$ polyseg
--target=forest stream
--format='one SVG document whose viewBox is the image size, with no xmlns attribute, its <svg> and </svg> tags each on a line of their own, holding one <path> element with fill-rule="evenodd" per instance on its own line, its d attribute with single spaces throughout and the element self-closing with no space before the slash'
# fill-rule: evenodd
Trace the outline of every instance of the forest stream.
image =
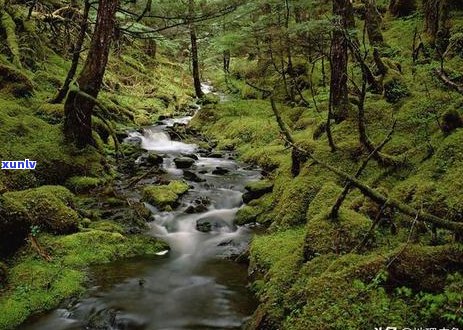
<svg viewBox="0 0 463 330">
<path fill-rule="evenodd" d="M 150 224 L 150 234 L 168 243 L 171 250 L 162 252 L 155 258 L 136 258 L 91 268 L 92 286 L 84 297 L 34 319 L 27 324 L 24 329 L 148 329 L 152 330 L 183 329 L 240 329 L 256 308 L 257 302 L 248 289 L 247 267 L 230 259 L 246 250 L 252 232 L 251 228 L 234 226 L 234 217 L 242 202 L 242 193 L 247 182 L 260 179 L 260 172 L 237 162 L 225 154 L 222 158 L 203 156 L 196 145 L 172 140 L 166 130 L 177 124 L 187 124 L 192 117 L 180 117 L 163 121 L 140 132 L 131 132 L 129 137 L 141 139 L 141 147 L 148 151 L 155 151 L 164 156 L 163 168 L 166 172 L 165 176 L 171 180 L 184 178 L 184 171 L 175 167 L 174 158 L 187 154 L 197 159 L 189 171 L 195 174 L 195 182 L 187 180 L 192 188 L 183 198 L 180 208 L 169 212 L 161 212 L 149 204 L 154 220 Z M 184 212 L 199 198 L 211 201 L 205 212 L 190 214 Z M 134 189 L 125 193 L 136 197 L 138 193 Z M 223 173 L 217 174 L 217 168 Z M 204 90 L 211 90 L 207 85 Z M 201 226 L 210 227 L 205 230 Z"/>
</svg>

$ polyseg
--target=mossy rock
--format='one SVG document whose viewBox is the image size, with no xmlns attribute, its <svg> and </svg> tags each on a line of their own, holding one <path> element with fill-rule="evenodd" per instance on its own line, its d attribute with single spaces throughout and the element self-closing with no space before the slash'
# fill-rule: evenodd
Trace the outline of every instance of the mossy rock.
<svg viewBox="0 0 463 330">
<path fill-rule="evenodd" d="M 269 193 L 270 194 L 266 194 L 258 199 L 253 200 L 247 205 L 242 206 L 238 211 L 236 215 L 235 222 L 238 225 L 243 225 L 257 222 L 257 223 L 265 225 L 269 225 L 272 219 L 269 215 L 273 207 L 274 195 Z"/>
<path fill-rule="evenodd" d="M 23 73 L 17 69 L 0 63 L 0 91 L 6 92 L 7 94 L 10 93 L 16 97 L 25 97 L 33 95 L 34 87 L 33 82 Z"/>
<path fill-rule="evenodd" d="M 384 96 L 386 100 L 390 103 L 396 103 L 405 97 L 409 96 L 410 92 L 403 78 L 399 73 L 394 70 L 389 69 L 384 80 Z"/>
<path fill-rule="evenodd" d="M 166 185 L 157 186 L 151 185 L 144 188 L 143 193 L 144 198 L 147 202 L 152 204 L 162 210 L 167 210 L 167 209 L 176 207 L 178 205 L 178 201 L 181 195 L 185 194 L 189 190 L 189 185 L 182 181 L 173 181 Z"/>
<path fill-rule="evenodd" d="M 67 188 L 60 186 L 43 186 L 41 187 L 20 191 L 4 193 L 0 199 L 1 208 L 0 221 L 0 255 L 4 255 L 13 251 L 22 244 L 29 231 L 31 226 L 37 226 L 41 231 L 45 231 L 54 234 L 68 234 L 78 231 L 79 216 L 74 209 L 74 196 Z"/>
<path fill-rule="evenodd" d="M 83 176 L 77 176 L 69 178 L 66 182 L 66 187 L 67 187 L 71 190 L 76 193 L 83 193 L 91 191 L 91 190 L 96 188 L 102 184 L 102 180 L 99 178 Z"/>
<path fill-rule="evenodd" d="M 103 220 L 103 221 L 92 222 L 89 226 L 89 228 L 102 231 L 120 233 L 118 234 L 122 234 L 124 233 L 124 229 L 121 225 L 114 222 L 110 221 Z"/>
<path fill-rule="evenodd" d="M 243 195 L 243 202 L 248 203 L 253 200 L 259 198 L 264 195 L 268 193 L 272 192 L 274 184 L 272 181 L 268 180 L 260 180 L 262 181 L 257 181 L 248 183 L 245 187 L 246 191 Z"/>
<path fill-rule="evenodd" d="M 463 127 L 463 120 L 461 117 L 460 113 L 456 110 L 453 109 L 448 111 L 443 115 L 441 127 L 442 130 L 445 135 L 449 135 L 450 134 L 458 128 L 459 128 Z"/>
<path fill-rule="evenodd" d="M 239 209 L 236 215 L 235 223 L 238 225 L 243 225 L 253 223 L 257 221 L 257 218 L 263 211 L 257 207 L 249 206 L 250 205 L 245 205 Z"/>
</svg>

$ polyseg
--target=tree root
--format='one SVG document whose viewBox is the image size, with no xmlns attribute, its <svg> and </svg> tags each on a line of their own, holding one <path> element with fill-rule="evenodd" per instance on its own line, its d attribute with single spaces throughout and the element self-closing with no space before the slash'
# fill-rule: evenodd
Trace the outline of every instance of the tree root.
<svg viewBox="0 0 463 330">
<path fill-rule="evenodd" d="M 105 106 L 98 100 L 94 97 L 80 90 L 78 86 L 75 84 L 69 91 L 71 93 L 73 92 L 95 103 L 96 106 L 100 109 L 102 113 L 95 111 L 92 114 L 99 118 L 105 125 L 108 131 L 114 142 L 117 156 L 120 152 L 120 146 L 115 132 L 110 124 L 105 118 L 112 116 Z"/>
<path fill-rule="evenodd" d="M 434 72 L 441 82 L 442 82 L 449 88 L 463 95 L 463 86 L 456 83 L 450 79 L 450 78 L 444 70 L 439 69 L 435 69 Z"/>
</svg>

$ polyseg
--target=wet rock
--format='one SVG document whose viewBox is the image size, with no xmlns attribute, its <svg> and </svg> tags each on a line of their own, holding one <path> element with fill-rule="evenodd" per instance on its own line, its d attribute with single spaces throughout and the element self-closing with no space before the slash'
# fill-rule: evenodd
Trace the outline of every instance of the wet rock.
<svg viewBox="0 0 463 330">
<path fill-rule="evenodd" d="M 190 168 L 194 163 L 195 162 L 192 158 L 186 157 L 179 157 L 174 159 L 174 162 L 177 168 L 182 169 Z"/>
<path fill-rule="evenodd" d="M 212 174 L 217 175 L 224 175 L 230 172 L 228 169 L 221 167 L 216 167 L 212 172 Z"/>
<path fill-rule="evenodd" d="M 182 155 L 183 157 L 187 157 L 192 159 L 197 160 L 199 159 L 197 155 L 190 153 L 192 154 L 187 154 L 183 153 Z"/>
<path fill-rule="evenodd" d="M 172 118 L 174 116 L 170 115 L 159 115 L 158 120 L 161 121 Z"/>
<path fill-rule="evenodd" d="M 184 170 L 183 175 L 184 178 L 189 181 L 198 182 L 205 182 L 206 180 L 200 177 L 192 171 Z"/>
<path fill-rule="evenodd" d="M 121 143 L 126 139 L 129 138 L 127 133 L 125 132 L 119 131 L 115 133 L 116 135 L 117 140 Z M 140 140 L 141 142 L 141 139 Z"/>
<path fill-rule="evenodd" d="M 197 172 L 200 174 L 205 174 L 209 172 L 206 170 L 201 170 Z"/>
<path fill-rule="evenodd" d="M 179 181 L 173 181 L 166 185 L 158 186 L 154 186 L 150 185 L 145 187 L 143 191 L 144 200 L 153 205 L 157 207 L 161 210 L 168 210 L 178 206 L 178 201 L 181 195 L 185 194 L 188 191 L 189 187 L 185 182 Z"/>
<path fill-rule="evenodd" d="M 246 185 L 245 189 L 247 190 L 243 195 L 243 200 L 246 204 L 255 199 L 257 199 L 261 197 L 267 193 L 269 193 L 273 191 L 273 182 L 266 180 L 260 180 L 262 181 L 252 182 Z"/>
<path fill-rule="evenodd" d="M 134 136 L 130 137 L 126 137 L 128 138 L 124 139 L 124 143 L 132 145 L 141 145 L 142 141 L 142 138 L 137 136 Z"/>
<path fill-rule="evenodd" d="M 230 259 L 240 263 L 245 263 L 249 262 L 248 257 L 249 259 L 249 251 L 248 244 L 249 244 L 248 240 L 228 240 L 218 244 L 218 246 L 223 248 L 223 250 L 220 254 L 221 258 Z"/>
<path fill-rule="evenodd" d="M 219 152 L 211 152 L 207 154 L 207 157 L 212 158 L 223 158 L 223 154 Z"/>
<path fill-rule="evenodd" d="M 208 206 L 209 206 L 211 202 L 210 201 L 207 197 L 201 197 L 195 200 L 194 200 L 192 205 L 188 206 L 186 210 L 185 209 L 185 213 L 189 214 L 206 212 L 208 210 Z"/>
<path fill-rule="evenodd" d="M 87 325 L 86 329 L 93 329 L 97 330 L 110 329 L 114 328 L 116 322 L 116 318 L 117 314 L 115 310 L 109 309 L 102 309 L 104 310 L 99 310 L 95 311 L 90 315 L 89 316 Z"/>
<path fill-rule="evenodd" d="M 230 230 L 234 230 L 235 228 L 224 220 L 220 218 L 214 217 L 206 217 L 198 220 L 197 219 L 196 225 L 196 229 L 201 232 L 207 233 L 213 231 L 217 231 L 226 228 Z"/>
<path fill-rule="evenodd" d="M 150 167 L 162 164 L 163 162 L 163 158 L 160 156 L 154 153 L 147 153 L 149 154 L 144 154 L 139 157 L 137 161 L 138 165 L 142 167 Z"/>
<path fill-rule="evenodd" d="M 153 166 L 156 165 L 161 165 L 163 162 L 163 157 L 155 153 L 151 152 L 147 155 L 147 156 L 146 160 L 148 164 Z"/>
</svg>

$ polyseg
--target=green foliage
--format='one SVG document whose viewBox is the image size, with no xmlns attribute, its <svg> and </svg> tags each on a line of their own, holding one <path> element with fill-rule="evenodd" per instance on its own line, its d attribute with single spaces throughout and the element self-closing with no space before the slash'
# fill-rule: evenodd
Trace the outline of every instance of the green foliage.
<svg viewBox="0 0 463 330">
<path fill-rule="evenodd" d="M 93 177 L 79 176 L 69 178 L 66 182 L 66 186 L 74 192 L 77 193 L 81 193 L 88 192 L 102 184 L 102 180 L 98 178 Z"/>
</svg>

